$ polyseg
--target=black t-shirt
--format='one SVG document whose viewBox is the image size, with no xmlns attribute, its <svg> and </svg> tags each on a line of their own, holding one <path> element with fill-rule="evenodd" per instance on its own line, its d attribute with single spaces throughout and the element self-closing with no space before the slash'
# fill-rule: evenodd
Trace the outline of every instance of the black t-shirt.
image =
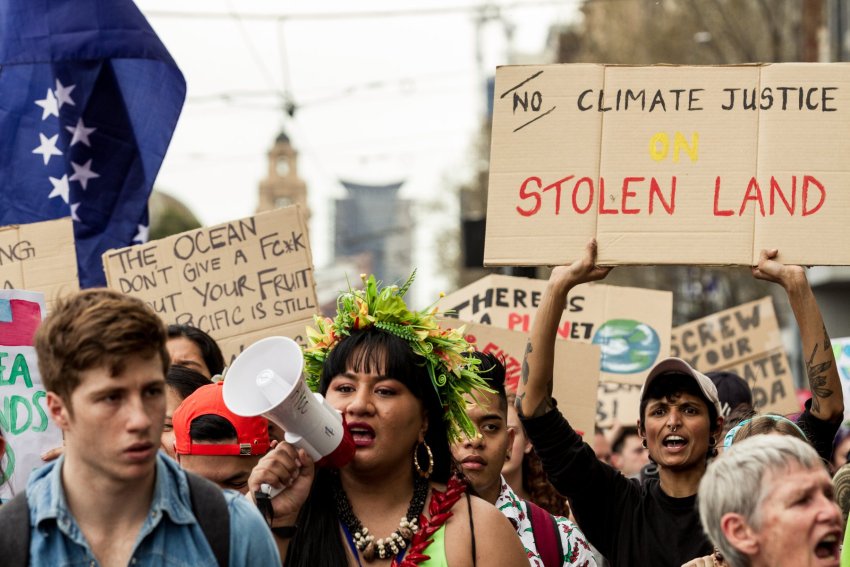
<svg viewBox="0 0 850 567">
<path fill-rule="evenodd" d="M 678 567 L 690 560 L 711 554 L 714 548 L 702 531 L 696 506 L 696 495 L 684 498 L 672 498 L 662 491 L 658 480 L 651 479 L 642 485 L 637 479 L 627 479 L 618 471 L 597 459 L 593 451 L 570 426 L 559 410 L 555 409 L 538 418 L 522 418 L 522 422 L 551 482 L 558 491 L 569 499 L 578 524 L 589 540 L 614 566 Z"/>
<path fill-rule="evenodd" d="M 832 460 L 833 445 L 834 439 L 837 432 L 841 425 L 841 419 L 835 422 L 824 421 L 812 415 L 810 410 L 811 404 L 811 399 L 806 401 L 804 410 L 797 419 L 796 423 L 806 435 L 810 443 L 816 450 L 821 458 L 828 462 Z"/>
</svg>

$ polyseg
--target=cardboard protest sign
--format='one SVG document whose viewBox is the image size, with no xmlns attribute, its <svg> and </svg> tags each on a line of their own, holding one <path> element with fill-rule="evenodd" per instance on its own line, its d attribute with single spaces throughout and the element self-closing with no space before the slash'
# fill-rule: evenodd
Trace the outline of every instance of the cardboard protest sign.
<svg viewBox="0 0 850 567">
<path fill-rule="evenodd" d="M 641 385 L 609 381 L 599 383 L 598 402 L 596 416 L 596 423 L 603 428 L 611 427 L 616 423 L 623 425 L 635 425 L 639 418 L 640 395 Z"/>
<path fill-rule="evenodd" d="M 43 453 L 62 444 L 62 433 L 48 417 L 45 400 L 46 394 L 42 385 L 33 342 L 33 336 L 45 313 L 44 293 L 15 290 L 0 290 L 0 428 L 7 443 L 6 455 L 0 462 L 0 478 L 9 479 L 0 488 L 0 499 L 6 500 L 24 490 L 31 470 L 44 464 L 39 456 Z"/>
<path fill-rule="evenodd" d="M 701 372 L 724 370 L 736 373 L 745 379 L 752 390 L 754 405 L 758 411 L 785 414 L 799 411 L 792 374 L 782 342 L 780 332 L 771 298 L 766 297 L 691 322 L 673 329 L 670 355 L 680 357 Z M 726 413 L 731 408 L 723 408 Z"/>
<path fill-rule="evenodd" d="M 25 289 L 43 292 L 46 296 L 48 308 L 58 298 L 79 290 L 76 255 L 72 221 L 69 217 L 45 222 L 0 227 L 0 281 L 3 289 Z"/>
<path fill-rule="evenodd" d="M 572 290 L 558 330 L 558 338 L 596 344 L 601 347 L 601 381 L 642 384 L 648 371 L 656 361 L 667 356 L 669 351 L 669 334 L 672 327 L 672 292 L 594 284 L 583 284 Z M 543 280 L 497 275 L 489 275 L 441 299 L 438 304 L 441 312 L 453 311 L 455 316 L 461 319 L 528 333 L 547 283 Z"/>
<path fill-rule="evenodd" d="M 850 265 L 850 248 L 839 244 L 850 239 L 850 85 L 850 65 L 792 63 L 719 67 L 562 65 L 499 67 L 496 77 L 484 265 L 558 265 L 577 259 L 592 236 L 597 239 L 600 264 L 723 264 L 754 265 L 762 248 L 778 248 L 784 264 Z M 811 247 L 812 236 L 826 245 Z"/>
<path fill-rule="evenodd" d="M 305 221 L 296 205 L 207 228 L 197 229 L 145 244 L 107 252 L 103 257 L 108 286 L 143 299 L 167 322 L 196 326 L 218 340 L 227 362 L 253 342 L 266 336 L 283 335 L 303 341 L 304 330 L 318 311 L 313 276 L 312 258 Z"/>
<path fill-rule="evenodd" d="M 850 400 L 850 337 L 832 339 L 832 346 L 836 362 L 844 396 L 844 400 Z M 845 403 L 845 422 L 850 418 L 850 403 Z"/>
<path fill-rule="evenodd" d="M 599 380 L 599 368 L 600 350 L 598 346 L 564 341 L 556 341 L 553 394 L 562 413 L 568 418 L 574 429 L 586 437 L 593 434 L 597 410 L 597 391 Z M 498 357 L 503 357 L 506 365 L 506 387 L 515 392 L 521 373 L 521 367 L 528 338 L 526 333 L 508 330 L 493 326 L 461 322 L 457 323 L 465 326 L 467 340 L 476 344 L 476 348 L 485 353 L 492 353 Z"/>
</svg>

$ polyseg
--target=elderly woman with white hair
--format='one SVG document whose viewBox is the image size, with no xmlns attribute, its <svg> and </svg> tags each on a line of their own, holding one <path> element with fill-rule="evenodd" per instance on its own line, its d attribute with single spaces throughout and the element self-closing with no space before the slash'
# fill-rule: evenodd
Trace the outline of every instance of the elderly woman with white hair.
<svg viewBox="0 0 850 567">
<path fill-rule="evenodd" d="M 808 444 L 792 436 L 758 435 L 734 444 L 709 466 L 700 483 L 698 502 L 701 521 L 705 531 L 730 567 L 795 567 L 802 566 L 839 567 L 840 545 L 843 533 L 841 512 L 834 501 L 831 480 L 817 452 Z"/>
</svg>

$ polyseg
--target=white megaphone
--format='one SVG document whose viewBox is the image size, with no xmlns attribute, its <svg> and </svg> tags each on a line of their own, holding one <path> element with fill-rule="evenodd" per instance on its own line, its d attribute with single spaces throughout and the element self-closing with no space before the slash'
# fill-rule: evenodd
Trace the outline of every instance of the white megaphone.
<svg viewBox="0 0 850 567">
<path fill-rule="evenodd" d="M 235 414 L 247 417 L 262 415 L 284 429 L 286 442 L 305 450 L 318 466 L 341 467 L 352 460 L 356 449 L 351 435 L 344 426 L 341 414 L 326 402 L 321 394 L 311 392 L 302 376 L 303 358 L 301 349 L 295 341 L 286 337 L 270 337 L 258 341 L 241 353 L 226 372 L 223 389 L 224 404 Z"/>
</svg>

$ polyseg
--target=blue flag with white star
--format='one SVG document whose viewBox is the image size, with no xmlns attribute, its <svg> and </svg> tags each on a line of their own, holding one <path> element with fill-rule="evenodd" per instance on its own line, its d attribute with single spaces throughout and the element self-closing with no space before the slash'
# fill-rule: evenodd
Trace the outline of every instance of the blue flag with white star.
<svg viewBox="0 0 850 567">
<path fill-rule="evenodd" d="M 147 202 L 186 96 L 186 84 L 181 72 L 132 0 L 1 0 L 0 5 L 0 207 L 0 225 L 28 223 L 70 216 L 73 220 L 81 288 L 106 285 L 100 256 L 107 250 L 146 241 L 148 229 Z"/>
</svg>

